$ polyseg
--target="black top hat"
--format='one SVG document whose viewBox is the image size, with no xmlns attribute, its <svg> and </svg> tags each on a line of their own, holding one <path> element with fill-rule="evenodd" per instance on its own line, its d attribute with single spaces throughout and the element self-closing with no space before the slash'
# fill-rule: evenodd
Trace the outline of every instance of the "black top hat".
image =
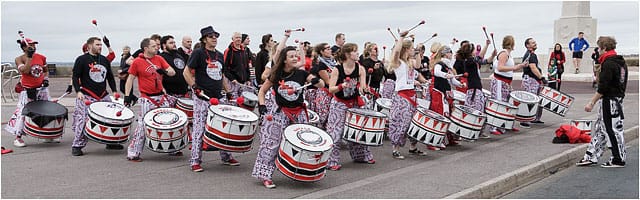
<svg viewBox="0 0 640 200">
<path fill-rule="evenodd" d="M 200 30 L 201 36 L 201 38 L 203 38 L 208 35 L 213 34 L 217 37 L 219 37 L 220 34 L 214 30 L 212 26 L 208 26 L 206 27 L 205 27 Z"/>
</svg>

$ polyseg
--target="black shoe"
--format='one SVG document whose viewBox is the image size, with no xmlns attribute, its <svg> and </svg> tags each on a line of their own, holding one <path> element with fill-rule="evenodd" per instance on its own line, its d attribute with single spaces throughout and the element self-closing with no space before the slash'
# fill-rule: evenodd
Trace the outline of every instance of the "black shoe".
<svg viewBox="0 0 640 200">
<path fill-rule="evenodd" d="M 415 149 L 407 151 L 411 154 L 422 156 L 426 156 L 428 154 L 425 152 L 421 152 L 423 151 L 418 150 L 418 148 Z"/>
<path fill-rule="evenodd" d="M 539 120 L 534 120 L 536 121 L 532 121 L 531 123 L 538 124 L 544 124 L 544 122 Z"/>
<path fill-rule="evenodd" d="M 531 127 L 529 123 L 521 122 L 520 125 L 520 127 L 525 128 L 530 128 Z"/>
<path fill-rule="evenodd" d="M 123 145 L 119 144 L 106 144 L 106 149 L 111 150 L 122 150 L 124 148 Z"/>
<path fill-rule="evenodd" d="M 75 156 L 82 156 L 83 154 L 83 153 L 80 147 L 72 147 L 72 155 Z"/>
</svg>

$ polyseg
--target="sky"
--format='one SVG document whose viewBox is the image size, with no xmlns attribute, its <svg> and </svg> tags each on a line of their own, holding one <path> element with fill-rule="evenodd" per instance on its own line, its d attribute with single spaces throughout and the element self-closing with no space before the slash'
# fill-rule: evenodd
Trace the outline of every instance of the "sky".
<svg viewBox="0 0 640 200">
<path fill-rule="evenodd" d="M 535 2 L 507 1 L 414 1 L 403 2 L 391 1 L 319 2 L 315 1 L 203 2 L 146 1 L 140 2 L 110 1 L 54 1 L 38 2 L 2 1 L 1 6 L 1 62 L 12 62 L 21 52 L 16 43 L 18 30 L 23 30 L 26 36 L 39 41 L 38 52 L 45 55 L 49 62 L 73 62 L 81 53 L 81 46 L 89 37 L 101 35 L 90 21 L 96 18 L 98 26 L 109 38 L 119 61 L 122 47 L 128 44 L 134 50 L 139 48 L 140 41 L 154 33 L 174 36 L 179 44 L 183 35 L 190 35 L 196 42 L 200 36 L 200 29 L 211 24 L 221 35 L 218 41 L 217 50 L 227 49 L 233 32 L 247 33 L 251 40 L 250 48 L 257 54 L 262 34 L 272 33 L 276 41 L 282 41 L 284 29 L 304 27 L 306 32 L 295 32 L 286 44 L 294 46 L 294 40 L 309 41 L 313 44 L 325 42 L 333 45 L 336 32 L 345 33 L 347 42 L 358 44 L 360 53 L 366 40 L 386 47 L 388 55 L 394 40 L 386 29 L 408 29 L 424 19 L 426 23 L 411 32 L 416 35 L 416 42 L 426 40 L 435 32 L 439 36 L 427 43 L 427 47 L 434 41 L 448 44 L 454 37 L 460 40 L 469 40 L 475 43 L 483 43 L 485 37 L 481 26 L 486 26 L 488 32 L 494 32 L 498 48 L 504 35 L 512 35 L 516 38 L 515 56 L 522 55 L 524 51 L 523 40 L 530 36 L 537 40 L 539 54 L 546 54 L 554 44 L 553 37 L 554 21 L 561 16 L 562 1 L 539 1 Z M 614 35 L 618 42 L 618 52 L 622 54 L 638 54 L 639 36 L 639 7 L 637 1 L 591 1 L 591 16 L 597 20 L 598 35 Z M 595 47 L 595 36 L 584 36 Z"/>
</svg>

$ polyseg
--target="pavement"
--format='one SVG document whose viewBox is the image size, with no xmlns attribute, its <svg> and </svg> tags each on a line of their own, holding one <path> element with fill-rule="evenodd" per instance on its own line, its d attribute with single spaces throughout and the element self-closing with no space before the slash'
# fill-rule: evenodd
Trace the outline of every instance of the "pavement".
<svg viewBox="0 0 640 200">
<path fill-rule="evenodd" d="M 606 169 L 598 166 L 582 167 L 573 166 L 567 169 L 554 174 L 540 181 L 502 197 L 508 199 L 538 199 L 542 198 L 551 199 L 566 199 L 570 198 L 583 199 L 639 199 L 638 160 L 639 156 L 638 147 L 638 140 L 627 142 L 627 165 L 623 168 Z M 603 158 L 608 158 L 610 155 L 610 151 L 604 154 Z M 607 161 L 607 159 L 602 159 L 602 162 Z"/>
<path fill-rule="evenodd" d="M 25 137 L 28 147 L 20 148 L 12 146 L 12 136 L 2 129 L 1 146 L 12 148 L 15 152 L 1 156 L 1 198 L 366 198 L 495 198 L 563 169 L 576 162 L 584 151 L 585 144 L 551 144 L 556 128 L 572 119 L 595 119 L 596 112 L 586 113 L 582 108 L 593 94 L 590 83 L 576 82 L 566 82 L 562 89 L 576 99 L 565 118 L 544 110 L 542 119 L 545 123 L 517 133 L 508 132 L 502 135 L 449 147 L 442 151 L 429 151 L 425 157 L 408 155 L 408 147 L 401 148 L 406 160 L 392 159 L 390 142 L 386 139 L 383 146 L 371 148 L 377 162 L 372 165 L 351 162 L 347 151 L 341 151 L 343 168 L 338 171 L 329 171 L 323 180 L 312 183 L 304 183 L 291 180 L 275 170 L 273 180 L 277 185 L 277 189 L 265 189 L 259 181 L 250 176 L 260 139 L 255 140 L 251 152 L 233 154 L 242 164 L 235 167 L 222 165 L 217 152 L 204 152 L 202 167 L 206 170 L 197 174 L 191 171 L 188 162 L 189 150 L 183 150 L 186 156 L 174 157 L 145 150 L 142 156 L 145 162 L 135 163 L 126 161 L 126 150 L 105 150 L 104 145 L 90 142 L 84 150 L 86 156 L 74 157 L 70 153 L 73 134 L 69 128 L 71 123 L 67 121 L 65 133 L 60 144 L 42 143 L 31 137 Z M 638 81 L 629 81 L 625 103 L 625 140 L 631 141 L 638 137 Z M 3 125 L 15 108 L 12 103 L 3 103 L 1 116 Z M 55 79 L 53 84 L 65 86 L 52 88 L 52 94 L 61 94 L 66 87 L 67 79 Z M 73 112 L 73 98 L 69 97 L 59 101 Z M 625 175 L 638 179 L 637 173 Z M 520 83 L 514 81 L 514 88 L 519 89 Z M 418 145 L 423 150 L 425 145 Z"/>
</svg>

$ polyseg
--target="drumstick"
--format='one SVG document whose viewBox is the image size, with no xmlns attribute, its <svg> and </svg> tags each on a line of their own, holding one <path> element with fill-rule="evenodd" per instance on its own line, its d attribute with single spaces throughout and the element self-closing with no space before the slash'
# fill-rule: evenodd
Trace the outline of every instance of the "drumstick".
<svg viewBox="0 0 640 200">
<path fill-rule="evenodd" d="M 485 26 L 482 26 L 483 31 L 487 39 L 488 40 L 489 40 L 489 36 L 487 35 L 486 28 Z"/>
<path fill-rule="evenodd" d="M 306 28 L 302 27 L 300 28 L 288 29 L 291 31 L 299 31 L 303 32 L 306 30 L 304 29 Z"/>
<path fill-rule="evenodd" d="M 399 40 L 397 38 L 390 29 L 389 26 L 387 29 L 390 34 L 391 34 L 395 41 Z"/>
<path fill-rule="evenodd" d="M 104 36 L 106 35 L 100 30 L 100 29 L 97 24 L 97 20 L 95 18 L 94 20 L 93 18 L 92 23 L 94 26 L 98 31 L 98 32 Z"/>
<path fill-rule="evenodd" d="M 409 29 L 408 32 L 409 32 L 421 25 L 425 24 L 426 21 L 425 20 L 421 20 L 418 24 Z"/>
<path fill-rule="evenodd" d="M 460 76 L 464 77 L 468 77 L 468 73 L 466 72 L 463 74 L 458 74 L 454 76 L 457 77 L 462 77 Z"/>
<path fill-rule="evenodd" d="M 434 38 L 438 36 L 437 32 L 436 34 L 435 32 L 432 36 L 420 44 L 424 44 Z"/>
<path fill-rule="evenodd" d="M 386 46 L 383 46 L 383 60 L 386 60 Z"/>
<path fill-rule="evenodd" d="M 494 50 L 498 51 L 497 50 L 495 45 L 494 34 L 492 31 L 490 34 L 494 49 Z"/>
<path fill-rule="evenodd" d="M 369 82 L 368 80 L 367 85 L 370 85 L 372 73 L 373 73 L 373 68 L 369 68 L 367 71 L 369 79 Z"/>
<path fill-rule="evenodd" d="M 202 97 L 206 97 L 204 98 L 209 99 L 209 103 L 212 105 L 217 105 L 219 104 L 219 100 L 216 98 L 211 98 L 204 93 L 204 91 L 200 90 L 199 91 L 197 94 Z"/>
</svg>

